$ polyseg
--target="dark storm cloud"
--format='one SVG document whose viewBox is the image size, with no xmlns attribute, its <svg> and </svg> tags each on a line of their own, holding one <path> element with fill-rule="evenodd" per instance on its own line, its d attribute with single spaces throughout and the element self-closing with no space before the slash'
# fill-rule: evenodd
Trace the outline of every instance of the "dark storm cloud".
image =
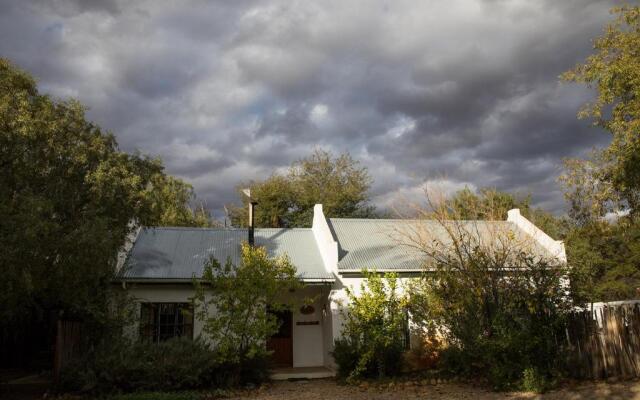
<svg viewBox="0 0 640 400">
<path fill-rule="evenodd" d="M 292 3 L 284 0 L 180 3 L 149 1 L 68 1 L 38 2 L 0 0 L 0 53 L 35 75 L 42 90 L 59 97 L 75 97 L 89 107 L 88 117 L 115 133 L 123 149 L 140 151 L 162 157 L 169 171 L 193 183 L 200 198 L 214 211 L 235 198 L 234 188 L 239 182 L 262 178 L 321 147 L 337 152 L 348 151 L 368 167 L 375 181 L 372 191 L 376 203 L 386 207 L 398 197 L 420 196 L 425 179 L 441 184 L 446 191 L 486 186 L 532 194 L 536 204 L 561 212 L 562 196 L 556 181 L 563 157 L 579 156 L 608 137 L 574 116 L 579 106 L 593 94 L 586 90 L 558 82 L 558 75 L 589 55 L 591 42 L 609 19 L 610 1 L 584 0 L 524 2 L 500 0 L 412 2 L 408 1 L 361 3 L 339 1 Z"/>
</svg>

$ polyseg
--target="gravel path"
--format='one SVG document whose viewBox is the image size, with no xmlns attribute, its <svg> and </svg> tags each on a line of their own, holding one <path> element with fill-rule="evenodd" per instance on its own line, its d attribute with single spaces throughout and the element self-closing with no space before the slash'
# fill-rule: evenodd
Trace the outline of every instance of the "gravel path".
<svg viewBox="0 0 640 400">
<path fill-rule="evenodd" d="M 611 399 L 640 400 L 640 382 L 636 381 L 616 383 L 582 383 L 578 385 L 572 385 L 541 395 L 514 392 L 508 393 L 497 393 L 489 391 L 466 384 L 445 384 L 418 386 L 414 385 L 406 386 L 402 384 L 382 388 L 373 386 L 357 387 L 340 385 L 332 380 L 315 380 L 311 381 L 277 382 L 262 387 L 243 396 L 234 399 L 261 399 L 265 400 L 288 399 L 318 400 L 323 399 L 339 400 L 384 399 L 470 399 L 475 400 L 510 399 L 580 400 Z"/>
</svg>

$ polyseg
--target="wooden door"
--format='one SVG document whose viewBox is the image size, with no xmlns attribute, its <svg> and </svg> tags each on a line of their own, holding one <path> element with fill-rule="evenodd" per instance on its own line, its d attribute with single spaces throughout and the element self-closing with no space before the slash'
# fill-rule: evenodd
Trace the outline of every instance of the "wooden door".
<svg viewBox="0 0 640 400">
<path fill-rule="evenodd" d="M 274 366 L 281 367 L 291 367 L 293 359 L 292 332 L 292 313 L 289 311 L 277 312 L 269 311 L 278 318 L 279 326 L 279 331 L 267 340 L 267 350 L 272 351 L 271 359 Z"/>
</svg>

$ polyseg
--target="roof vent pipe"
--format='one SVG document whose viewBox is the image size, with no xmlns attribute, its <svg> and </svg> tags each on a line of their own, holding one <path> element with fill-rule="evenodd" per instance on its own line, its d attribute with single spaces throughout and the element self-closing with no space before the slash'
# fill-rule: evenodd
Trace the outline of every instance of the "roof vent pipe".
<svg viewBox="0 0 640 400">
<path fill-rule="evenodd" d="M 255 245 L 254 226 L 254 208 L 257 203 L 251 198 L 251 194 L 250 189 L 244 189 L 243 192 L 249 199 L 248 222 L 248 244 L 253 247 Z"/>
</svg>

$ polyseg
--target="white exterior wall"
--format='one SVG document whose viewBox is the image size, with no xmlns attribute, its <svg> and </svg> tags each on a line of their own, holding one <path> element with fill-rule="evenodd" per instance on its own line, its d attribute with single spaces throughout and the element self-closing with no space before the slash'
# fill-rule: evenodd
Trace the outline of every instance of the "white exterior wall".
<svg viewBox="0 0 640 400">
<path fill-rule="evenodd" d="M 324 297 L 322 288 L 318 287 L 308 287 L 301 290 L 296 293 L 297 300 L 301 302 L 306 298 L 315 300 L 311 304 L 315 310 L 313 314 L 305 315 L 301 313 L 299 307 L 293 311 L 292 321 L 293 361 L 293 367 L 312 367 L 324 365 L 323 327 L 327 320 L 323 316 L 323 307 L 326 302 L 326 297 L 328 293 L 328 288 L 324 288 Z M 299 325 L 298 323 L 310 322 L 318 320 L 319 325 Z"/>
<path fill-rule="evenodd" d="M 127 284 L 128 293 L 134 296 L 135 300 L 140 303 L 145 302 L 170 303 L 175 302 L 190 303 L 195 293 L 193 288 L 187 284 L 180 285 L 176 284 Z M 193 337 L 196 338 L 202 334 L 203 322 L 194 316 L 193 327 Z M 129 333 L 137 337 L 139 330 L 139 322 L 136 322 L 134 326 Z M 140 307 L 138 307 L 138 320 L 140 316 Z"/>
<path fill-rule="evenodd" d="M 293 294 L 297 302 L 302 303 L 306 299 L 311 299 L 315 312 L 309 315 L 303 315 L 298 307 L 292 312 L 292 329 L 293 367 L 303 367 L 322 366 L 326 364 L 325 357 L 329 356 L 326 342 L 323 334 L 331 329 L 331 318 L 327 318 L 329 307 L 327 299 L 331 287 L 309 286 Z M 128 283 L 127 288 L 128 292 L 139 302 L 155 302 L 159 303 L 182 302 L 188 303 L 195 293 L 190 284 L 134 284 Z M 194 316 L 193 334 L 195 338 L 202 334 L 203 322 Z M 140 322 L 136 322 L 133 327 L 128 328 L 126 334 L 133 338 L 138 336 Z M 297 322 L 307 322 L 309 321 L 318 321 L 319 325 L 298 325 Z M 140 307 L 138 307 L 138 319 L 140 314 Z"/>
</svg>

